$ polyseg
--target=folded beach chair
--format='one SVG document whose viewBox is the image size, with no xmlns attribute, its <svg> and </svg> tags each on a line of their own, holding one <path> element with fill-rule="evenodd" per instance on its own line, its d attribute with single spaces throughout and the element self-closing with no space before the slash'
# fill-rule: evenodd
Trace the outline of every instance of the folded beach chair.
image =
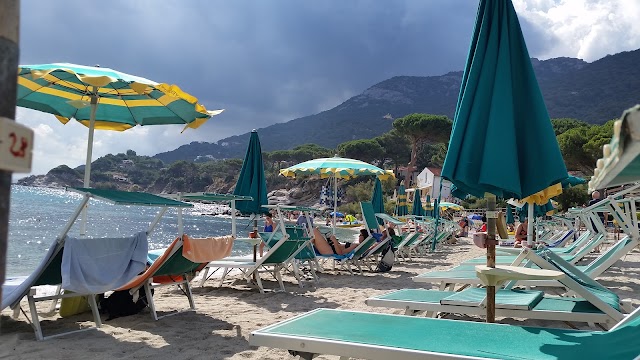
<svg viewBox="0 0 640 360">
<path fill-rule="evenodd" d="M 293 356 L 298 355 L 303 359 L 310 359 L 321 354 L 377 360 L 400 359 L 404 360 L 447 359 L 499 359 L 503 360 L 536 359 L 544 360 L 557 359 L 595 360 L 606 359 L 635 359 L 640 353 L 640 343 L 636 338 L 640 331 L 640 308 L 608 331 L 584 331 L 568 329 L 554 329 L 440 319 L 328 309 L 318 309 L 252 332 L 249 342 L 251 346 L 262 346 L 288 350 Z"/>
<path fill-rule="evenodd" d="M 137 291 L 144 290 L 152 316 L 154 320 L 188 311 L 195 311 L 195 305 L 193 300 L 190 282 L 196 272 L 201 270 L 211 261 L 228 256 L 233 245 L 233 240 L 232 236 L 217 238 L 191 239 L 186 235 L 177 238 L 167 248 L 149 251 L 149 260 L 151 264 L 145 271 L 117 290 L 127 290 L 137 298 Z M 158 316 L 151 289 L 176 285 L 180 291 L 186 296 L 189 302 L 189 308 Z"/>
<path fill-rule="evenodd" d="M 279 284 L 280 291 L 285 291 L 284 285 L 281 272 L 286 266 L 296 255 L 306 247 L 309 242 L 309 238 L 295 239 L 290 239 L 288 234 L 282 235 L 282 232 L 275 232 L 271 233 L 259 233 L 260 238 L 268 238 L 273 235 L 280 238 L 271 246 L 266 254 L 255 261 L 239 259 L 225 260 L 221 260 L 210 262 L 208 266 L 214 268 L 221 268 L 223 272 L 219 287 L 222 286 L 226 277 L 232 270 L 237 269 L 243 273 L 244 277 L 249 283 L 253 282 L 252 276 L 255 275 L 255 280 L 260 292 L 264 294 L 265 290 L 260 277 L 260 273 L 265 272 L 272 274 Z M 272 270 L 264 270 L 270 268 Z"/>
<path fill-rule="evenodd" d="M 574 266 L 547 250 L 541 257 L 532 252 L 530 257 L 536 265 L 544 269 L 559 271 L 565 274 L 564 278 L 557 280 L 579 298 L 568 297 L 548 296 L 543 291 L 513 290 L 514 281 L 510 282 L 505 288 L 496 292 L 496 316 L 593 323 L 604 327 L 613 325 L 624 318 L 622 305 L 617 295 L 581 273 Z M 486 315 L 484 303 L 486 299 L 486 288 L 469 288 L 459 292 L 417 289 L 406 289 L 372 297 L 366 300 L 367 305 L 403 309 L 408 316 L 421 311 L 433 314 L 438 313 L 458 313 L 470 315 Z"/>
</svg>

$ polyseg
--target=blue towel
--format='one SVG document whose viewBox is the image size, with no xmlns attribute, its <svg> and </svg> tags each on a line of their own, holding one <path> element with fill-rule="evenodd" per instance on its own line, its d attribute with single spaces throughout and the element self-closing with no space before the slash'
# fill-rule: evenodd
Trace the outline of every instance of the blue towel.
<svg viewBox="0 0 640 360">
<path fill-rule="evenodd" d="M 148 250 L 147 236 L 145 232 L 140 232 L 132 237 L 122 238 L 86 238 L 80 239 L 68 237 L 65 242 L 61 268 L 62 282 L 63 289 L 84 294 L 97 294 L 116 289 L 126 284 L 137 275 L 145 270 Z"/>
</svg>

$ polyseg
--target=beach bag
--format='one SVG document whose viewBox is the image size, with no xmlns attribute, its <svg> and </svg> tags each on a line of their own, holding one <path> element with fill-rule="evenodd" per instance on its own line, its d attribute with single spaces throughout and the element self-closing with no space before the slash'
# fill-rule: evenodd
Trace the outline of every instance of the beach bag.
<svg viewBox="0 0 640 360">
<path fill-rule="evenodd" d="M 385 244 L 381 254 L 381 259 L 379 262 L 375 271 L 378 272 L 387 272 L 391 270 L 395 259 L 395 254 L 393 246 L 393 241 L 391 240 Z"/>
<path fill-rule="evenodd" d="M 107 321 L 120 317 L 133 315 L 138 313 L 148 306 L 148 303 L 145 290 L 139 291 L 139 297 L 136 302 L 133 295 L 129 293 L 129 290 L 123 290 L 119 291 L 114 291 L 109 297 L 104 297 L 104 295 L 100 295 L 99 306 L 101 313 L 108 315 Z M 153 296 L 154 289 L 150 289 Z"/>
</svg>

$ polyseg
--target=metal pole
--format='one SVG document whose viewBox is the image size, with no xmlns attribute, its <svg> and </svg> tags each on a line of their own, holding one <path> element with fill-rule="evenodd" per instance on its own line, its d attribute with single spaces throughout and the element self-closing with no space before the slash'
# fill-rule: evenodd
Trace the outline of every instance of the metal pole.
<svg viewBox="0 0 640 360">
<path fill-rule="evenodd" d="M 335 235 L 336 233 L 336 226 L 337 206 L 337 172 L 335 172 L 334 175 L 334 210 L 333 215 L 332 234 Z"/>
<path fill-rule="evenodd" d="M 533 245 L 534 229 L 534 223 L 535 219 L 534 214 L 534 204 L 533 202 L 528 204 L 528 216 L 527 237 L 527 243 L 528 247 L 532 247 Z"/>
<path fill-rule="evenodd" d="M 17 78 L 17 73 L 19 54 L 19 18 L 20 0 L 6 0 L 0 2 L 0 116 L 10 119 L 15 119 L 16 110 Z M 6 254 L 8 239 L 8 229 L 10 202 L 11 182 L 12 172 L 8 171 L 0 170 L 0 284 L 4 283 L 6 267 Z M 0 286 L 0 298 L 2 298 L 2 289 Z"/>
<path fill-rule="evenodd" d="M 86 163 L 85 167 L 84 182 L 83 186 L 86 188 L 90 188 L 90 180 L 91 164 L 92 154 L 93 140 L 95 128 L 96 112 L 97 111 L 98 99 L 97 93 L 98 89 L 94 85 L 93 89 L 93 93 L 91 97 L 91 108 L 89 128 L 87 151 Z M 82 214 L 82 220 L 81 224 L 80 235 L 82 236 L 86 235 L 87 214 L 88 202 L 84 207 Z"/>
<path fill-rule="evenodd" d="M 183 209 L 184 208 L 180 207 L 178 209 L 178 232 L 177 236 L 181 238 L 184 233 L 183 218 Z M 182 201 L 182 192 L 179 192 L 178 195 L 178 201 Z"/>
<path fill-rule="evenodd" d="M 487 200 L 487 210 L 486 214 L 487 222 L 487 230 L 488 236 L 486 241 L 487 257 L 487 266 L 495 269 L 496 263 L 495 247 L 496 245 L 496 221 L 497 217 L 496 204 L 496 199 L 495 195 L 487 193 L 485 196 Z M 487 286 L 486 295 L 487 297 L 486 322 L 491 323 L 495 322 L 495 306 L 496 286 Z"/>
<path fill-rule="evenodd" d="M 230 204 L 231 208 L 232 229 L 232 236 L 235 238 L 237 238 L 236 216 L 236 211 L 235 200 L 231 200 Z"/>
</svg>

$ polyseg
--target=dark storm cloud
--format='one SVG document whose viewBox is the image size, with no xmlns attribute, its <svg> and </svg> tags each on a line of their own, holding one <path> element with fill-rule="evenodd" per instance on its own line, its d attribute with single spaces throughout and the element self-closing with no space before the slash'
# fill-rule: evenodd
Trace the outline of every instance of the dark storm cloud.
<svg viewBox="0 0 640 360">
<path fill-rule="evenodd" d="M 22 1 L 21 63 L 71 62 L 90 65 L 99 64 L 162 82 L 175 83 L 196 96 L 210 109 L 227 108 L 226 113 L 208 123 L 194 135 L 194 139 L 209 141 L 328 109 L 361 92 L 375 83 L 396 75 L 437 75 L 463 68 L 478 3 L 466 0 L 428 1 L 325 1 L 311 2 L 289 1 L 188 1 L 174 2 L 142 1 L 115 1 L 94 3 L 83 1 Z"/>
</svg>

